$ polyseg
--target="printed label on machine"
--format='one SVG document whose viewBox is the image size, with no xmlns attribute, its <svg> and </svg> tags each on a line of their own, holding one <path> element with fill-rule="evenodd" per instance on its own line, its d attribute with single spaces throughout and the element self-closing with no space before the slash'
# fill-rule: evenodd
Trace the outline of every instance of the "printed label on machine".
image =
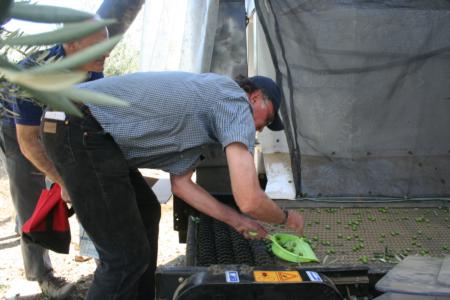
<svg viewBox="0 0 450 300">
<path fill-rule="evenodd" d="M 310 279 L 311 281 L 318 282 L 323 282 L 322 278 L 320 276 L 317 272 L 311 271 L 306 271 L 306 273 Z"/>
<path fill-rule="evenodd" d="M 302 282 L 302 279 L 298 271 L 254 271 L 253 273 L 256 282 L 290 282 L 295 283 Z"/>
<path fill-rule="evenodd" d="M 227 282 L 230 283 L 238 283 L 240 282 L 239 277 L 239 275 L 237 271 L 225 271 L 226 279 Z"/>
</svg>

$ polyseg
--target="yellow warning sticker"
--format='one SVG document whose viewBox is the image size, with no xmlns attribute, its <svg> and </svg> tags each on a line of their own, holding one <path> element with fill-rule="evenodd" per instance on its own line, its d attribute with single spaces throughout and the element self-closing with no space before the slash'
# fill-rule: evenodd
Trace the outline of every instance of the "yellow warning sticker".
<svg viewBox="0 0 450 300">
<path fill-rule="evenodd" d="M 297 283 L 302 282 L 302 279 L 298 271 L 254 271 L 253 273 L 256 282 L 286 282 Z"/>
<path fill-rule="evenodd" d="M 278 282 L 279 280 L 277 274 L 277 272 L 273 271 L 254 271 L 254 277 L 256 282 Z"/>
</svg>

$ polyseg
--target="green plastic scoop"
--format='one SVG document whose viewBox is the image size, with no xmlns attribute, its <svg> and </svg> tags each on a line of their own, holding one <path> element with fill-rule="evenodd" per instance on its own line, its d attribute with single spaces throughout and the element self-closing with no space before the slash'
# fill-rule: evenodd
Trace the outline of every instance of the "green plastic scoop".
<svg viewBox="0 0 450 300">
<path fill-rule="evenodd" d="M 272 251 L 275 255 L 281 259 L 291 262 L 299 263 L 300 262 L 319 262 L 314 252 L 309 245 L 304 239 L 299 237 L 295 235 L 282 233 L 278 233 L 271 235 L 267 235 L 266 238 L 272 241 Z"/>
</svg>

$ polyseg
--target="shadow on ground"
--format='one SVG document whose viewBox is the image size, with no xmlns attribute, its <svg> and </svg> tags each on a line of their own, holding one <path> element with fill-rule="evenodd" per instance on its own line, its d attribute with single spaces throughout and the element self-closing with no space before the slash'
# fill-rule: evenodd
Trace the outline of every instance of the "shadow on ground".
<svg viewBox="0 0 450 300">
<path fill-rule="evenodd" d="M 76 300 L 84 299 L 93 279 L 93 274 L 88 275 L 80 277 L 76 283 L 75 284 L 77 289 L 76 293 L 69 299 Z M 185 255 L 181 255 L 163 265 L 158 266 L 160 267 L 169 266 L 181 266 L 185 264 Z M 36 298 L 39 299 L 48 299 L 46 298 Z"/>
<path fill-rule="evenodd" d="M 20 239 L 19 235 L 14 234 L 12 235 L 7 236 L 3 237 L 0 237 L 0 250 L 2 250 L 18 246 L 20 243 Z"/>
</svg>

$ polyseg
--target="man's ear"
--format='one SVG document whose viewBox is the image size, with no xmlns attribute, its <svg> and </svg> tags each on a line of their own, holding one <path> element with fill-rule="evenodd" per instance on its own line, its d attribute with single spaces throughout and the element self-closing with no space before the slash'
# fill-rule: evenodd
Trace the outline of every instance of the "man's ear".
<svg viewBox="0 0 450 300">
<path fill-rule="evenodd" d="M 249 98 L 250 102 L 254 104 L 255 103 L 261 98 L 262 91 L 258 89 L 259 90 L 256 90 L 249 94 Z"/>
</svg>

